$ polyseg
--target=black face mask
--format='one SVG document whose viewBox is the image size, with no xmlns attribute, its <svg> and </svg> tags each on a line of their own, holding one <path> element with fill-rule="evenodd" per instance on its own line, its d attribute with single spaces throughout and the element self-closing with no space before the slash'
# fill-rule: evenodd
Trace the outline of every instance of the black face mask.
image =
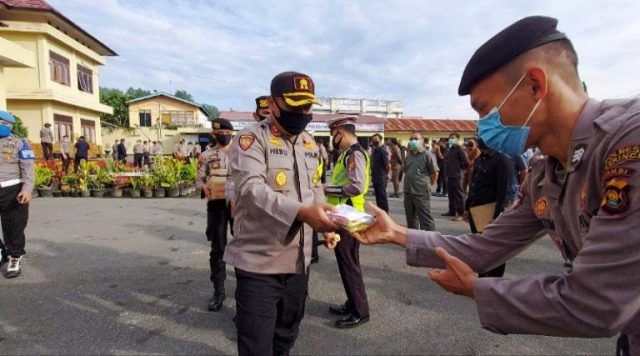
<svg viewBox="0 0 640 356">
<path fill-rule="evenodd" d="M 342 133 L 339 133 L 339 132 L 335 134 L 332 139 L 332 146 L 337 149 L 341 148 L 340 147 L 340 143 L 342 140 Z M 338 141 L 338 135 L 340 135 L 340 139 Z"/>
<path fill-rule="evenodd" d="M 375 147 L 379 147 L 380 143 L 379 141 L 372 141 L 372 146 Z"/>
<path fill-rule="evenodd" d="M 298 113 L 289 112 L 284 110 L 276 103 L 279 109 L 280 115 L 276 119 L 282 128 L 288 133 L 293 135 L 297 135 L 304 131 L 308 123 L 312 121 L 312 114 Z"/>
<path fill-rule="evenodd" d="M 228 145 L 231 140 L 231 136 L 229 135 L 217 134 L 219 135 L 215 135 L 216 140 L 221 146 L 225 146 Z"/>
</svg>

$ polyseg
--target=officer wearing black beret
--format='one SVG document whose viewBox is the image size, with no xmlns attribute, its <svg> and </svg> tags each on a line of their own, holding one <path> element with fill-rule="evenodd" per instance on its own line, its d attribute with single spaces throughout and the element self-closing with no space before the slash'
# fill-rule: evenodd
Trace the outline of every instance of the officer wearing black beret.
<svg viewBox="0 0 640 356">
<path fill-rule="evenodd" d="M 458 90 L 460 95 L 470 95 L 471 106 L 480 116 L 477 133 L 487 146 L 510 155 L 520 154 L 528 147 L 537 147 L 546 157 L 534 163 L 515 207 L 504 212 L 480 234 L 445 236 L 437 232 L 408 230 L 395 224 L 382 210 L 376 209 L 376 224 L 360 235 L 365 243 L 393 242 L 405 246 L 407 264 L 442 269 L 429 271 L 429 277 L 449 292 L 474 298 L 481 324 L 490 331 L 506 334 L 536 334 L 567 337 L 609 337 L 618 334 L 617 354 L 640 354 L 640 248 L 640 98 L 599 101 L 588 97 L 578 73 L 576 52 L 565 34 L 556 29 L 557 19 L 533 15 L 520 20 L 500 32 L 480 47 L 473 55 L 464 71 Z M 565 260 L 566 271 L 561 274 L 541 274 L 512 278 L 478 278 L 477 274 L 488 271 L 504 263 L 546 234 L 555 242 Z"/>
<path fill-rule="evenodd" d="M 252 116 L 255 120 L 259 122 L 265 120 L 271 116 L 271 112 L 269 108 L 269 96 L 260 96 L 255 99 L 256 105 L 256 109 Z"/>
</svg>

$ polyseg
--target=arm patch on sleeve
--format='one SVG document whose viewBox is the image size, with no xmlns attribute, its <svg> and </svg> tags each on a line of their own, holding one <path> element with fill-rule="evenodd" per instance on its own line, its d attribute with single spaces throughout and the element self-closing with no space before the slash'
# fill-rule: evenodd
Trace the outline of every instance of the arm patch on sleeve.
<svg viewBox="0 0 640 356">
<path fill-rule="evenodd" d="M 33 160 L 35 159 L 35 155 L 33 151 L 26 140 L 22 140 L 23 144 L 22 149 L 18 152 L 18 156 L 20 160 Z"/>
</svg>

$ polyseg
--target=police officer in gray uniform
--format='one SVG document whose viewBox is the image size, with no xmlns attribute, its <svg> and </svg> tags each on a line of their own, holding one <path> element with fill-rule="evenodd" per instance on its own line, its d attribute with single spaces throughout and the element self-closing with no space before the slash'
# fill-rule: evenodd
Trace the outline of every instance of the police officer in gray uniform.
<svg viewBox="0 0 640 356">
<path fill-rule="evenodd" d="M 499 333 L 537 334 L 568 337 L 608 337 L 618 334 L 618 354 L 640 354 L 640 273 L 640 98 L 598 101 L 588 98 L 577 72 L 577 56 L 569 39 L 556 29 L 557 19 L 536 16 L 525 18 L 506 28 L 480 47 L 471 58 L 464 72 L 459 88 L 459 95 L 470 95 L 471 105 L 482 117 L 478 125 L 479 136 L 490 147 L 508 154 L 521 154 L 526 147 L 537 146 L 547 157 L 534 163 L 515 208 L 505 211 L 480 234 L 445 236 L 437 232 L 408 230 L 397 225 L 382 211 L 376 209 L 377 223 L 359 236 L 366 243 L 392 242 L 406 247 L 406 264 L 445 269 L 429 271 L 429 276 L 446 290 L 475 299 L 480 321 L 486 329 Z M 541 237 L 547 235 L 555 242 L 566 261 L 567 271 L 561 275 L 535 275 L 516 278 L 477 278 L 477 274 L 490 270 L 510 259 Z"/>
<path fill-rule="evenodd" d="M 269 105 L 273 119 L 268 119 L 242 130 L 234 140 L 229 151 L 229 170 L 235 186 L 235 200 L 237 204 L 235 215 L 234 238 L 229 241 L 223 259 L 235 267 L 236 283 L 236 323 L 239 354 L 287 354 L 295 342 L 303 315 L 308 286 L 309 265 L 311 258 L 312 231 L 327 232 L 336 230 L 337 226 L 330 221 L 325 211 L 334 209 L 326 203 L 321 183 L 314 178 L 319 160 L 319 151 L 312 137 L 304 129 L 312 119 L 311 106 L 315 102 L 314 83 L 310 77 L 302 73 L 284 72 L 272 79 Z"/>
<path fill-rule="evenodd" d="M 227 242 L 227 224 L 233 225 L 230 206 L 227 202 L 228 172 L 228 153 L 233 131 L 233 126 L 229 121 L 223 118 L 218 118 L 212 121 L 213 130 L 212 134 L 215 138 L 217 143 L 213 149 L 206 151 L 199 156 L 200 165 L 196 182 L 196 186 L 202 190 L 207 201 L 207 227 L 206 232 L 207 240 L 211 242 L 210 259 L 211 278 L 214 288 L 214 293 L 208 304 L 208 310 L 216 312 L 221 309 L 226 295 L 224 282 L 226 278 L 226 263 L 222 260 Z"/>
<path fill-rule="evenodd" d="M 3 240 L 0 240 L 0 262 L 4 276 L 10 278 L 19 276 L 21 272 L 21 261 L 24 254 L 26 241 L 24 232 L 28 219 L 28 204 L 31 199 L 31 194 L 33 190 L 35 173 L 34 168 L 34 154 L 28 144 L 27 140 L 17 138 L 10 133 L 16 121 L 14 116 L 5 111 L 0 111 L 0 146 L 2 150 L 2 158 L 0 162 L 0 212 Z"/>
</svg>

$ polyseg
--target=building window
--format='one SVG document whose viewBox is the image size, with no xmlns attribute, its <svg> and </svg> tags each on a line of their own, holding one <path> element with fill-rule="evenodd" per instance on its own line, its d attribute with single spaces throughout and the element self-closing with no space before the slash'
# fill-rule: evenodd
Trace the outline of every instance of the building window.
<svg viewBox="0 0 640 356">
<path fill-rule="evenodd" d="M 152 125 L 151 115 L 151 111 L 149 110 L 140 110 L 139 113 L 139 126 L 142 127 L 151 127 Z"/>
<path fill-rule="evenodd" d="M 50 58 L 49 62 L 50 68 L 50 76 L 53 81 L 69 86 L 70 84 L 70 80 L 69 61 L 68 59 L 53 52 L 50 52 Z"/>
<path fill-rule="evenodd" d="M 57 142 L 61 142 L 63 138 L 66 134 L 70 139 L 73 138 L 72 122 L 72 118 L 68 116 L 61 115 L 55 114 L 54 117 L 54 138 Z"/>
<path fill-rule="evenodd" d="M 96 142 L 95 122 L 90 120 L 81 119 L 81 124 L 82 134 L 85 138 L 86 142 L 95 144 Z"/>
<path fill-rule="evenodd" d="M 164 111 L 160 114 L 165 124 L 168 118 L 169 124 L 173 125 L 182 126 L 193 126 L 197 124 L 195 120 L 193 111 Z"/>
<path fill-rule="evenodd" d="M 82 66 L 78 65 L 77 67 L 78 73 L 78 89 L 84 92 L 93 93 L 93 89 L 92 72 L 91 70 Z"/>
</svg>

